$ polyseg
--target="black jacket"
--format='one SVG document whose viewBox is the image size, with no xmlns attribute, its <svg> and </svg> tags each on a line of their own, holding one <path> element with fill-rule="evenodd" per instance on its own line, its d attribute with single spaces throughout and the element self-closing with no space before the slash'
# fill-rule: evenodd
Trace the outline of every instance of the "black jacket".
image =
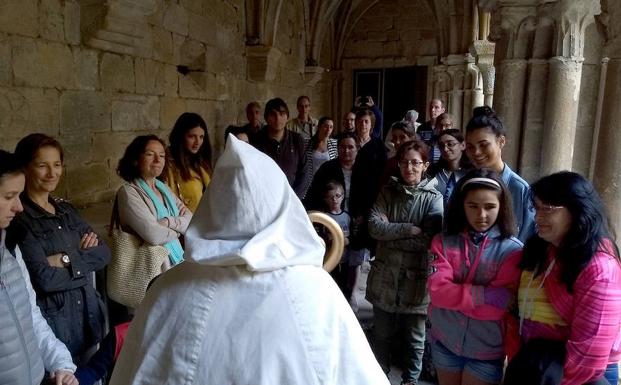
<svg viewBox="0 0 621 385">
<path fill-rule="evenodd" d="M 99 245 L 85 250 L 80 249 L 81 236 L 93 230 L 78 214 L 77 210 L 67 202 L 59 199 L 50 199 L 56 210 L 56 214 L 49 213 L 33 202 L 23 193 L 21 199 L 25 210 L 16 218 L 8 229 L 7 244 L 18 243 L 30 275 L 31 281 L 37 295 L 37 303 L 43 315 L 56 335 L 67 347 L 74 358 L 102 340 L 104 334 L 105 318 L 104 306 L 99 294 L 94 288 L 92 272 L 102 269 L 109 263 L 111 255 L 110 250 L 103 240 L 99 238 Z M 70 257 L 71 265 L 61 268 L 50 266 L 46 257 L 58 253 L 65 253 Z"/>
<path fill-rule="evenodd" d="M 307 210 L 314 210 L 325 211 L 324 194 L 327 183 L 333 180 L 341 183 L 344 187 L 344 195 L 348 196 L 345 185 L 345 180 L 342 168 L 338 158 L 338 157 L 322 164 L 314 175 L 310 186 L 303 201 L 304 205 Z"/>
</svg>

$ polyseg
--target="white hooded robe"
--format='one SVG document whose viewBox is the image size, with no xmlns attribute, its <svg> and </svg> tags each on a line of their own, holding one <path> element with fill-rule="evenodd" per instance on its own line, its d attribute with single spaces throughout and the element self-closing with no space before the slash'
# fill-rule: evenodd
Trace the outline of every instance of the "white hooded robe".
<svg viewBox="0 0 621 385">
<path fill-rule="evenodd" d="M 323 246 L 312 226 L 304 209 L 279 168 L 270 158 L 230 135 L 227 147 L 217 164 L 211 183 L 186 233 L 186 261 L 158 278 L 149 290 L 132 323 L 112 377 L 111 385 L 173 384 L 178 385 L 293 385 L 297 384 L 380 385 L 390 384 L 377 362 L 351 309 L 329 274 L 322 269 Z"/>
</svg>

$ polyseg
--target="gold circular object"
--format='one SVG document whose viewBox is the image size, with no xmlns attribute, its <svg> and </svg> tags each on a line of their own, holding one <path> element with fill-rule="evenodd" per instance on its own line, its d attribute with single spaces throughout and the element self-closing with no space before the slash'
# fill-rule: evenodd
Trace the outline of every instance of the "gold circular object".
<svg viewBox="0 0 621 385">
<path fill-rule="evenodd" d="M 323 262 L 323 269 L 330 273 L 339 263 L 345 246 L 345 241 L 343 231 L 336 221 L 326 214 L 318 211 L 309 211 L 308 214 L 311 222 L 320 224 L 326 227 L 332 238 L 332 244 L 329 250 L 326 250 Z"/>
</svg>

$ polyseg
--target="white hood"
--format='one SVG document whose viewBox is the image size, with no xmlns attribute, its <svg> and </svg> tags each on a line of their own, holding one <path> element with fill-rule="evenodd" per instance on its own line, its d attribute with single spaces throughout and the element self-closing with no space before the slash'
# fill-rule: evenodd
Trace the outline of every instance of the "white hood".
<svg viewBox="0 0 621 385">
<path fill-rule="evenodd" d="M 216 165 L 213 176 L 185 235 L 185 258 L 204 264 L 220 266 L 246 265 L 249 271 L 268 271 L 294 265 L 312 265 L 321 266 L 325 248 L 313 227 L 304 208 L 279 167 L 273 160 L 253 147 L 229 134 L 226 148 Z"/>
</svg>

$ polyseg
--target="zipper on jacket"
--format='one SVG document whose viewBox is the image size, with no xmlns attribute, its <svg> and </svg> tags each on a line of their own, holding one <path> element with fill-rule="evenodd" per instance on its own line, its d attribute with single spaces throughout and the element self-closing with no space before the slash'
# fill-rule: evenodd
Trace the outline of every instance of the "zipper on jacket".
<svg viewBox="0 0 621 385">
<path fill-rule="evenodd" d="M 32 376 L 32 368 L 31 361 L 29 353 L 27 349 L 26 341 L 24 336 L 22 327 L 17 315 L 9 294 L 8 289 L 0 277 L 0 282 L 1 290 L 3 294 L 6 298 L 11 315 L 13 319 L 18 330 L 19 337 L 25 354 L 28 372 L 29 380 L 28 384 L 34 384 Z M 28 293 L 26 293 L 28 303 L 30 307 L 30 302 L 28 298 Z M 19 269 L 19 265 L 17 268 Z M 33 331 L 34 334 L 34 328 Z"/>
</svg>

